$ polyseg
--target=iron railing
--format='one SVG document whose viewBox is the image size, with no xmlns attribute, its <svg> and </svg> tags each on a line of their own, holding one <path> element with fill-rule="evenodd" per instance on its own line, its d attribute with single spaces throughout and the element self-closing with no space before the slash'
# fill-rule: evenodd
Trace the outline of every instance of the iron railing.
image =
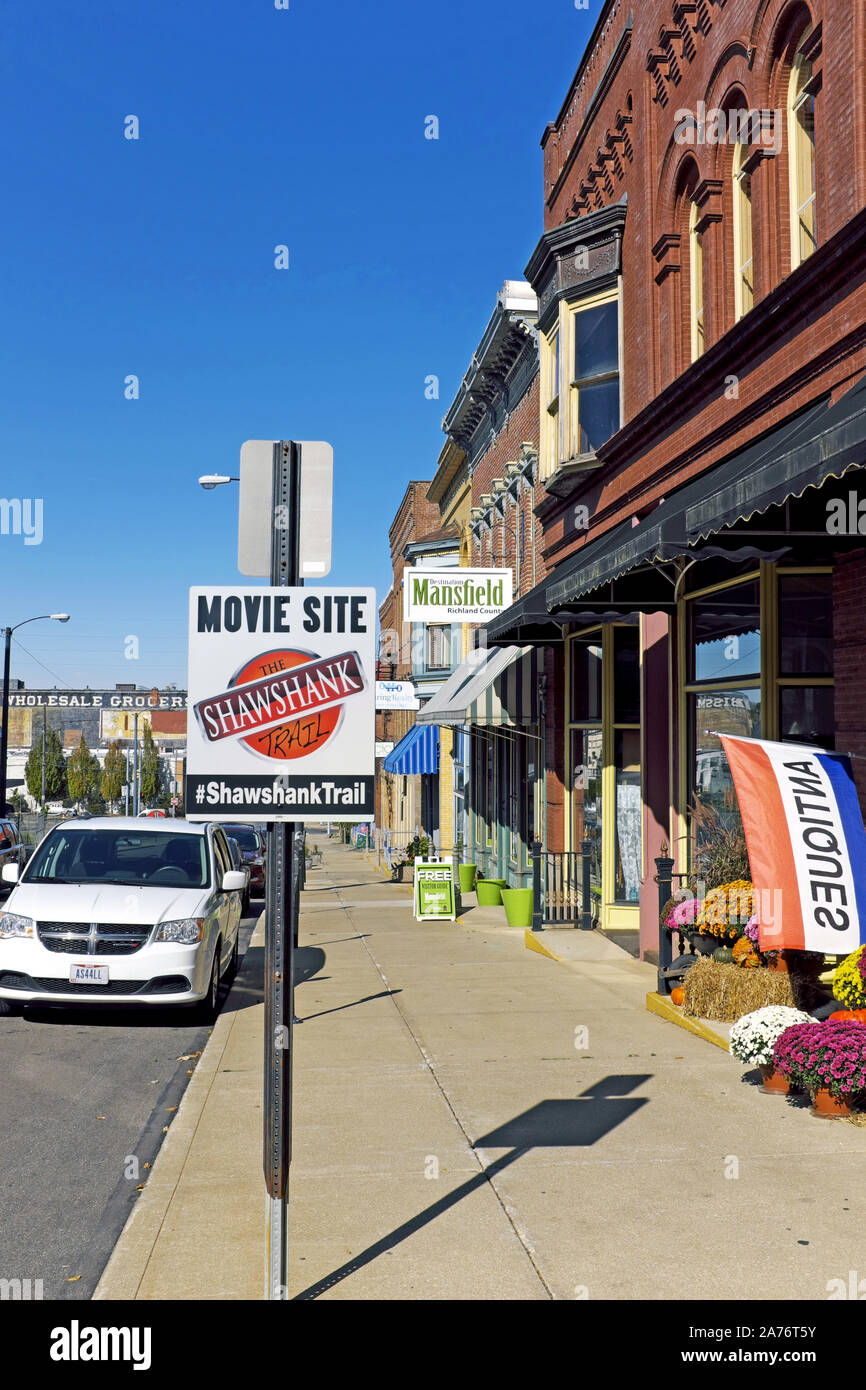
<svg viewBox="0 0 866 1390">
<path fill-rule="evenodd" d="M 584 839 L 579 851 L 545 851 L 539 841 L 534 841 L 531 847 L 533 874 L 533 930 L 542 930 L 545 925 L 572 925 L 583 930 L 592 930 L 597 923 L 597 912 L 591 889 L 594 841 Z"/>
</svg>

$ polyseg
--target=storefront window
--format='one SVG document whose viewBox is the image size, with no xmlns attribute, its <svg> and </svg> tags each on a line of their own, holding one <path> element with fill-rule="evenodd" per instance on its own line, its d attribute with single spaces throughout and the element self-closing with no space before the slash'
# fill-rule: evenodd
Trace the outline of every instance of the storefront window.
<svg viewBox="0 0 866 1390">
<path fill-rule="evenodd" d="M 761 697 L 760 688 L 693 693 L 688 697 L 692 747 L 695 751 L 689 800 L 708 804 L 721 814 L 725 822 L 738 815 L 737 803 L 729 767 L 718 734 L 727 734 L 743 737 L 761 737 Z"/>
<path fill-rule="evenodd" d="M 780 688 L 780 740 L 821 746 L 830 751 L 835 747 L 834 689 L 832 685 L 820 686 L 793 686 Z"/>
<path fill-rule="evenodd" d="M 833 633 L 832 576 L 828 574 L 780 574 L 778 594 L 779 612 L 779 672 L 782 677 L 804 675 L 831 675 L 833 668 Z"/>
<path fill-rule="evenodd" d="M 572 846 L 575 851 L 579 850 L 582 842 L 587 837 L 592 843 L 591 866 L 591 883 L 593 892 L 601 896 L 602 843 L 601 834 L 602 818 L 602 729 L 573 730 L 570 739 Z"/>
<path fill-rule="evenodd" d="M 639 896 L 641 865 L 641 819 L 640 730 L 616 730 L 615 737 L 615 792 L 616 796 L 614 850 L 614 897 L 617 902 L 637 903 Z"/>
<path fill-rule="evenodd" d="M 724 682 L 760 675 L 761 668 L 760 603 L 760 588 L 758 579 L 722 589 L 693 601 L 690 605 L 691 657 L 691 679 L 698 682 Z"/>
<path fill-rule="evenodd" d="M 614 627 L 614 723 L 619 724 L 640 724 L 640 670 L 637 628 Z"/>
<path fill-rule="evenodd" d="M 571 643 L 571 722 L 589 722 L 602 719 L 602 656 L 601 633 L 596 633 L 589 638 L 575 638 Z"/>
</svg>

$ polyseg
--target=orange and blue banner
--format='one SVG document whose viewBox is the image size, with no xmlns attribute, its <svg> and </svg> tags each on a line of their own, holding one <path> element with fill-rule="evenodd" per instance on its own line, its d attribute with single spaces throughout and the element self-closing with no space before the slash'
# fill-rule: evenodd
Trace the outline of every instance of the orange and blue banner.
<svg viewBox="0 0 866 1390">
<path fill-rule="evenodd" d="M 866 942 L 866 832 L 848 757 L 815 747 L 720 735 L 733 777 L 748 848 L 761 949 L 794 949 L 845 955 Z"/>
</svg>

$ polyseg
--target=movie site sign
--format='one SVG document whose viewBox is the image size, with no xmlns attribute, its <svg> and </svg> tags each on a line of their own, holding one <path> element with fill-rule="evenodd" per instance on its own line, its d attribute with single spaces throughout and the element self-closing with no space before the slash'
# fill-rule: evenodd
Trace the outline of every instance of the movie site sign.
<svg viewBox="0 0 866 1390">
<path fill-rule="evenodd" d="M 246 821 L 368 820 L 374 812 L 375 734 L 375 591 L 367 588 L 191 588 L 190 592 L 186 816 L 193 821 L 233 816 Z"/>
<path fill-rule="evenodd" d="M 404 620 L 423 623 L 486 622 L 511 605 L 513 594 L 513 578 L 511 569 L 432 569 L 414 568 L 404 570 Z"/>
</svg>

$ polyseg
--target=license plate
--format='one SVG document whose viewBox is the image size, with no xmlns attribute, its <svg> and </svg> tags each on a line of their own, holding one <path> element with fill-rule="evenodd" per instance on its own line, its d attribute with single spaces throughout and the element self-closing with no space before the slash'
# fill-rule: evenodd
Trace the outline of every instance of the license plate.
<svg viewBox="0 0 866 1390">
<path fill-rule="evenodd" d="M 70 982 L 84 984 L 107 984 L 109 980 L 109 966 L 81 965 L 77 964 L 70 967 Z"/>
</svg>

